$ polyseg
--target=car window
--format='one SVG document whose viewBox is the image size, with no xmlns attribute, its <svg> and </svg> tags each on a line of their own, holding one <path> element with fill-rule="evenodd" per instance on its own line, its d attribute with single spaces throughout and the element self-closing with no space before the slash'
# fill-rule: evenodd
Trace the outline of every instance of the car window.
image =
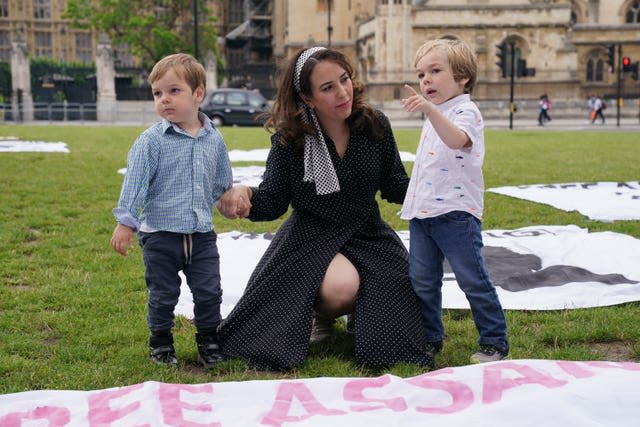
<svg viewBox="0 0 640 427">
<path fill-rule="evenodd" d="M 211 98 L 210 103 L 213 104 L 217 105 L 221 105 L 225 103 L 225 98 L 224 93 L 218 92 L 220 93 L 214 93 L 212 97 Z"/>
<path fill-rule="evenodd" d="M 261 97 L 255 94 L 249 94 L 249 105 L 253 107 L 258 107 L 258 108 L 262 107 L 265 102 L 265 100 Z"/>
<path fill-rule="evenodd" d="M 241 92 L 230 92 L 227 97 L 227 101 L 228 105 L 235 106 L 246 105 L 247 103 L 245 94 Z"/>
</svg>

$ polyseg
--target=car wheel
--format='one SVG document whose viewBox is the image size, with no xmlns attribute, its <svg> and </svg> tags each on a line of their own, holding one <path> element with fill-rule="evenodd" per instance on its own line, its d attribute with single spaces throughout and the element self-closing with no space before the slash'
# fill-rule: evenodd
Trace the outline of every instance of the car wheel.
<svg viewBox="0 0 640 427">
<path fill-rule="evenodd" d="M 222 117 L 218 116 L 212 116 L 211 119 L 215 127 L 220 127 L 224 125 L 224 121 L 223 121 Z"/>
</svg>

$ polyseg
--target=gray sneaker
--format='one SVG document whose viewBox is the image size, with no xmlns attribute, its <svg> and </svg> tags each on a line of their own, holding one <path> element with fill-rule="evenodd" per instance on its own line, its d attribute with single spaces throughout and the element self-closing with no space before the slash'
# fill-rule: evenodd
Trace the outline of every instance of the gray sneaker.
<svg viewBox="0 0 640 427">
<path fill-rule="evenodd" d="M 312 327 L 310 338 L 310 343 L 316 343 L 321 342 L 333 337 L 335 333 L 334 327 L 335 319 L 330 317 L 325 316 L 314 311 Z"/>
<path fill-rule="evenodd" d="M 508 350 L 503 349 L 492 345 L 480 345 L 480 350 L 472 355 L 470 358 L 471 363 L 475 364 L 484 363 L 502 360 L 508 357 Z"/>
</svg>

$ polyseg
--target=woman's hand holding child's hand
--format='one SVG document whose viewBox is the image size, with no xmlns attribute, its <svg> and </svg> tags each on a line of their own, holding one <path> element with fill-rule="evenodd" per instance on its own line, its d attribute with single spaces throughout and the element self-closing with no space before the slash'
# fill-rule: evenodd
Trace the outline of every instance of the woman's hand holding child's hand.
<svg viewBox="0 0 640 427">
<path fill-rule="evenodd" d="M 248 216 L 252 205 L 250 201 L 251 197 L 251 189 L 246 186 L 238 185 L 231 188 L 225 192 L 217 203 L 217 207 L 221 214 L 229 219 L 244 218 Z"/>
</svg>

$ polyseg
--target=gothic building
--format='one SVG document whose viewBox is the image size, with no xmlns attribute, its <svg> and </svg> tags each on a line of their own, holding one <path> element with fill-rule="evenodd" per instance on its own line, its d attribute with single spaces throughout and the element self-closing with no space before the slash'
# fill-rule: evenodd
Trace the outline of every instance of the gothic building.
<svg viewBox="0 0 640 427">
<path fill-rule="evenodd" d="M 210 10 L 217 16 L 220 38 L 219 46 L 224 57 L 226 84 L 233 86 L 245 85 L 260 89 L 268 96 L 272 95 L 277 64 L 302 47 L 313 45 L 324 45 L 340 49 L 353 59 L 373 101 L 381 104 L 401 98 L 402 83 L 415 83 L 413 67 L 414 51 L 427 39 L 444 35 L 454 35 L 468 42 L 476 52 L 479 62 L 479 78 L 474 97 L 479 100 L 506 99 L 510 89 L 510 72 L 514 68 L 514 86 L 520 98 L 535 99 L 542 93 L 550 93 L 556 98 L 583 100 L 589 94 L 596 93 L 609 97 L 637 98 L 640 91 L 633 71 L 622 73 L 622 57 L 628 58 L 632 70 L 640 58 L 640 0 L 222 0 L 206 0 Z M 72 27 L 63 17 L 67 0 L 0 0 L 0 61 L 9 62 L 14 41 L 21 36 L 27 44 L 29 57 L 44 56 L 59 60 L 91 63 L 95 60 L 98 35 Z M 114 46 L 116 65 L 136 65 L 136 60 L 126 49 Z M 506 46 L 505 71 L 498 64 L 499 45 Z"/>
<path fill-rule="evenodd" d="M 640 58 L 640 1 L 634 0 L 312 0 L 306 1 L 272 0 L 272 13 L 273 55 L 276 63 L 302 47 L 314 44 L 327 45 L 341 49 L 353 59 L 373 101 L 381 103 L 399 99 L 403 82 L 414 83 L 414 52 L 427 39 L 447 35 L 454 35 L 468 42 L 476 52 L 479 62 L 479 78 L 474 97 L 480 100 L 508 99 L 511 84 L 510 77 L 511 55 L 515 69 L 514 86 L 520 98 L 535 99 L 546 92 L 559 99 L 582 100 L 594 92 L 615 99 L 619 91 L 623 98 L 637 98 L 640 93 L 632 72 L 621 73 L 622 57 L 628 57 L 633 66 Z M 506 78 L 497 62 L 500 44 L 506 47 Z"/>
<path fill-rule="evenodd" d="M 268 29 L 272 43 L 267 50 L 265 40 L 261 40 L 261 60 L 274 66 L 303 47 L 321 45 L 340 49 L 352 58 L 373 102 L 379 105 L 396 105 L 402 94 L 403 83 L 415 83 L 414 52 L 427 39 L 448 35 L 459 37 L 469 43 L 477 54 L 479 65 L 478 83 L 474 93 L 474 99 L 497 107 L 515 91 L 518 101 L 536 106 L 541 93 L 548 93 L 556 100 L 562 100 L 580 110 L 589 95 L 597 94 L 612 101 L 619 99 L 629 107 L 634 105 L 640 95 L 637 72 L 640 55 L 640 0 L 304 0 L 226 0 L 224 5 L 244 8 L 243 24 L 226 36 L 226 56 L 230 66 L 234 42 L 241 33 L 248 41 L 256 34 L 267 34 L 250 29 L 251 16 L 259 15 L 262 30 Z M 273 81 L 259 77 L 254 86 L 269 94 L 273 92 Z M 623 71 L 623 57 L 630 61 L 628 73 Z M 263 66 L 261 70 L 273 76 L 275 69 Z M 228 68 L 231 80 L 236 73 L 233 68 Z M 253 3 L 261 3 L 257 10 Z"/>
<path fill-rule="evenodd" d="M 240 86 L 260 89 L 265 96 L 269 98 L 273 95 L 275 66 L 273 59 L 273 51 L 272 22 L 274 18 L 270 0 L 228 0 L 223 3 L 223 23 L 224 45 L 223 49 L 226 66 L 225 71 L 227 85 L 234 87 Z"/>
<path fill-rule="evenodd" d="M 67 0 L 0 0 L 0 61 L 10 62 L 13 42 L 17 41 L 25 42 L 28 48 L 29 57 L 44 57 L 57 60 L 85 63 L 91 63 L 95 60 L 97 41 L 97 35 L 90 31 L 72 27 L 69 20 L 63 17 L 67 4 Z M 118 60 L 125 66 L 134 65 L 135 60 L 125 48 L 118 50 Z"/>
<path fill-rule="evenodd" d="M 371 97 L 382 101 L 399 98 L 400 82 L 415 82 L 413 70 L 414 52 L 425 40 L 447 34 L 456 36 L 468 42 L 476 52 L 479 62 L 479 80 L 473 97 L 480 100 L 503 99 L 509 95 L 511 64 L 520 64 L 527 69 L 515 70 L 515 88 L 521 98 L 535 99 L 542 93 L 551 93 L 555 98 L 583 100 L 592 92 L 616 99 L 620 81 L 620 95 L 624 98 L 637 98 L 639 94 L 637 76 L 632 72 L 622 72 L 622 58 L 627 57 L 633 66 L 640 58 L 640 1 L 634 0 L 423 0 L 379 0 L 375 16 L 358 26 L 357 41 L 357 60 Z M 504 77 L 499 63 L 500 44 L 506 48 L 506 77 Z"/>
</svg>

